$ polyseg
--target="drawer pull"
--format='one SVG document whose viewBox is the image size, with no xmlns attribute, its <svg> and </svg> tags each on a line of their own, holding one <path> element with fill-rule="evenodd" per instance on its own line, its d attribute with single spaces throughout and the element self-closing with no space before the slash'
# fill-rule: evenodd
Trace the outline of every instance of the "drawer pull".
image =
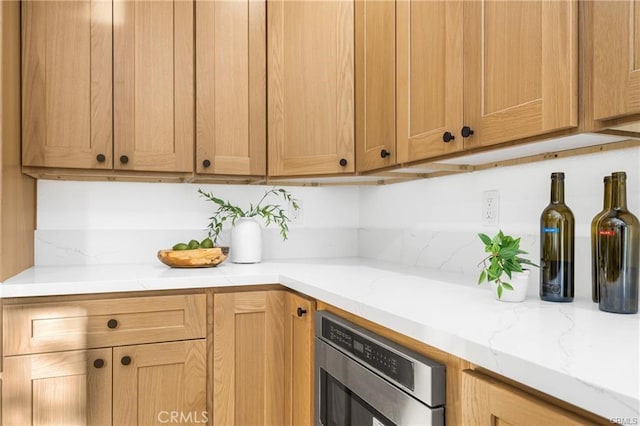
<svg viewBox="0 0 640 426">
<path fill-rule="evenodd" d="M 129 365 L 131 362 L 131 357 L 129 356 L 125 356 L 121 358 L 121 364 L 125 366 Z"/>
<path fill-rule="evenodd" d="M 297 310 L 297 315 L 298 317 L 302 317 L 303 315 L 307 313 L 307 310 L 302 308 L 303 307 L 298 307 Z"/>
<path fill-rule="evenodd" d="M 99 358 L 100 359 L 96 359 L 93 364 L 95 368 L 101 369 L 104 365 L 104 360 Z"/>
<path fill-rule="evenodd" d="M 108 328 L 113 329 L 117 328 L 118 326 L 118 321 L 115 319 L 110 319 L 107 323 Z"/>
</svg>

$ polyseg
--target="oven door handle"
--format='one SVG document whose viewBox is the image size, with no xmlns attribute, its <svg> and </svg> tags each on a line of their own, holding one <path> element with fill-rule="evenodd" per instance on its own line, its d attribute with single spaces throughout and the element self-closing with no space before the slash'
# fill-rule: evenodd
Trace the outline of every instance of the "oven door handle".
<svg viewBox="0 0 640 426">
<path fill-rule="evenodd" d="M 444 407 L 432 408 L 418 401 L 383 378 L 365 367 L 350 357 L 337 350 L 320 339 L 315 338 L 315 357 L 316 361 L 315 374 L 315 420 L 316 426 L 322 426 L 320 418 L 321 400 L 321 388 L 320 369 L 324 370 L 372 407 L 397 425 L 429 425 L 440 426 L 444 425 Z"/>
</svg>

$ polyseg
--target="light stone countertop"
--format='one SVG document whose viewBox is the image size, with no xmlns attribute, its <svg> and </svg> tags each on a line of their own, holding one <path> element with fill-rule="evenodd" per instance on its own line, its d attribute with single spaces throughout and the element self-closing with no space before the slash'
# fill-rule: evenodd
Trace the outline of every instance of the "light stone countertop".
<svg viewBox="0 0 640 426">
<path fill-rule="evenodd" d="M 597 305 L 588 300 L 579 300 L 566 304 L 544 302 L 532 297 L 522 303 L 496 302 L 487 285 L 475 286 L 477 278 L 356 258 L 341 259 L 268 261 L 252 265 L 237 265 L 228 261 L 215 268 L 171 269 L 160 263 L 87 266 L 34 266 L 0 285 L 1 298 L 233 286 L 277 283 L 348 311 L 546 393 L 609 419 L 616 418 L 628 424 L 640 423 L 640 316 L 611 314 L 599 311 Z"/>
</svg>

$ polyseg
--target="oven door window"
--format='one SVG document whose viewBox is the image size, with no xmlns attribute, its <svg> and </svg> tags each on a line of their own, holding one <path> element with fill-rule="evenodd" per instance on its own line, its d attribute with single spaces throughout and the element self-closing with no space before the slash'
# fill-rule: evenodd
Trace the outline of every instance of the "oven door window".
<svg viewBox="0 0 640 426">
<path fill-rule="evenodd" d="M 325 426 L 398 426 L 368 404 L 349 389 L 329 374 L 324 369 L 320 369 L 320 384 L 321 388 L 320 401 L 320 417 L 321 423 Z"/>
</svg>

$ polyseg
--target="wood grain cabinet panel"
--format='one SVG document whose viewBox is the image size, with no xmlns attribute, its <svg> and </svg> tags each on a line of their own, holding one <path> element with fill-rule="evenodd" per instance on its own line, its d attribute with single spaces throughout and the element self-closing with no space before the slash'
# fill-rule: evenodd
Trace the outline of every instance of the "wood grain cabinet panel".
<svg viewBox="0 0 640 426">
<path fill-rule="evenodd" d="M 214 294 L 213 367 L 213 425 L 285 425 L 284 410 L 284 321 L 285 293 L 280 290 Z"/>
<path fill-rule="evenodd" d="M 188 341 L 117 347 L 113 349 L 114 365 L 113 420 L 115 425 L 158 425 L 170 423 L 191 424 L 207 424 L 209 417 L 206 408 L 206 343 L 203 339 Z"/>
<path fill-rule="evenodd" d="M 285 379 L 285 425 L 293 426 L 314 425 L 314 387 L 313 383 L 314 373 L 314 327 L 315 303 L 294 293 L 287 292 L 286 297 L 284 331 L 285 365 L 284 375 Z"/>
<path fill-rule="evenodd" d="M 5 358 L 5 371 L 3 375 L 2 404 L 2 425 L 111 425 L 112 359 L 111 348 L 85 351 L 72 351 L 9 357 Z"/>
<path fill-rule="evenodd" d="M 522 2 L 485 0 L 464 2 L 464 125 L 470 127 L 475 133 L 464 140 L 464 149 L 475 148 L 538 135 L 577 126 L 578 3 L 574 0 L 558 1 L 551 0 Z"/>
<path fill-rule="evenodd" d="M 194 135 L 195 124 L 194 111 L 194 10 L 192 0 L 152 1 L 116 0 L 113 7 L 114 25 L 114 168 L 123 170 L 189 172 L 193 171 Z"/>
<path fill-rule="evenodd" d="M 117 299 L 92 300 L 73 302 L 30 303 L 5 306 L 3 311 L 4 323 L 4 337 L 3 347 L 5 356 L 54 351 L 102 347 L 130 344 L 202 338 L 206 336 L 206 295 L 175 295 Z"/>
<path fill-rule="evenodd" d="M 475 371 L 467 370 L 462 373 L 462 424 L 478 426 L 503 425 L 522 426 L 557 425 L 574 426 L 592 424 L 589 420 L 578 416 L 563 409 L 552 405 L 526 393 Z"/>
<path fill-rule="evenodd" d="M 461 150 L 463 145 L 459 132 L 463 122 L 463 62 L 463 58 L 463 3 L 459 1 L 416 1 L 397 1 L 396 28 L 397 62 L 397 162 L 407 162 L 431 157 Z M 453 139 L 444 138 L 446 132 L 450 133 Z"/>
<path fill-rule="evenodd" d="M 22 1 L 22 44 L 23 48 L 22 109 L 23 165 L 34 166 L 80 168 L 112 168 L 112 2 L 104 0 L 85 1 Z M 104 156 L 103 161 L 98 161 L 98 155 Z"/>
<path fill-rule="evenodd" d="M 615 118 L 640 112 L 640 1 L 613 1 L 604 0 L 595 2 L 588 2 L 587 7 L 591 8 L 592 21 L 591 33 L 585 36 L 592 36 L 593 62 L 592 74 L 594 119 L 601 120 Z"/>
<path fill-rule="evenodd" d="M 266 171 L 266 0 L 216 1 L 195 1 L 196 15 L 196 107 L 197 127 L 196 172 L 206 174 L 241 175 L 264 175 Z"/>
<path fill-rule="evenodd" d="M 393 165 L 396 161 L 396 137 L 395 133 L 396 109 L 395 71 L 396 67 L 396 1 L 367 0 L 355 2 L 355 85 L 356 107 L 355 111 L 356 123 L 355 129 L 357 170 L 361 172 Z"/>
<path fill-rule="evenodd" d="M 268 172 L 270 176 L 285 176 L 351 173 L 355 170 L 354 153 L 354 1 L 305 1 L 269 0 L 267 4 L 268 40 L 267 54 L 268 58 Z"/>
</svg>

